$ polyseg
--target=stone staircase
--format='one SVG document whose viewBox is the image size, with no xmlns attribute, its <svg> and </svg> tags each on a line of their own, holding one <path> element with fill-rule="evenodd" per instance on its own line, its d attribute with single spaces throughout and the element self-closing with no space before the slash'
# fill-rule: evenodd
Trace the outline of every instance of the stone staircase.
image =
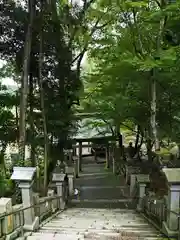
<svg viewBox="0 0 180 240">
<path fill-rule="evenodd" d="M 90 240 L 90 239 L 108 240 L 133 239 L 131 240 L 141 239 L 150 240 L 161 239 L 160 233 L 144 220 L 144 218 L 134 210 L 122 209 L 107 209 L 73 208 L 69 208 L 55 217 L 40 228 L 38 232 L 34 232 L 31 236 L 28 236 L 27 240 L 54 240 L 58 239 L 63 240 Z"/>
<path fill-rule="evenodd" d="M 150 240 L 161 239 L 162 237 L 159 231 L 158 231 L 143 218 L 139 213 L 132 209 L 132 199 L 129 198 L 129 186 L 126 185 L 123 176 L 114 176 L 112 173 L 104 172 L 104 165 L 90 164 L 83 165 L 83 171 L 80 175 L 80 178 L 76 179 L 75 185 L 79 192 L 78 196 L 72 199 L 67 209 L 57 215 L 53 218 L 42 225 L 38 232 L 33 232 L 30 237 L 28 235 L 27 240 L 54 240 L 58 239 L 63 240 L 114 240 L 134 240 L 141 239 Z"/>
</svg>

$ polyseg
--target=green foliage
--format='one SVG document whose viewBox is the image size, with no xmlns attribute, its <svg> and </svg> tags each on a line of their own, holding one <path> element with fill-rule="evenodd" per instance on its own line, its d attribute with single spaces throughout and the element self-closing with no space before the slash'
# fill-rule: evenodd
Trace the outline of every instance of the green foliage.
<svg viewBox="0 0 180 240">
<path fill-rule="evenodd" d="M 25 165 L 31 165 L 42 164 L 44 160 L 38 161 L 39 154 L 38 149 L 43 147 L 45 142 L 44 117 L 45 114 L 47 132 L 48 158 L 55 162 L 66 145 L 67 141 L 77 130 L 77 120 L 74 114 L 75 110 L 74 105 L 79 104 L 79 94 L 83 87 L 80 79 L 81 67 L 81 62 L 90 41 L 95 30 L 92 25 L 95 24 L 93 15 L 96 11 L 91 8 L 91 1 L 85 1 L 83 6 L 73 3 L 71 4 L 67 1 L 56 2 L 48 1 L 41 6 L 42 1 L 31 1 L 36 10 L 32 24 L 32 41 L 30 54 L 30 58 L 24 57 L 26 42 L 26 35 L 29 23 L 28 2 L 25 2 L 23 6 L 16 1 L 4 2 L 0 3 L 2 24 L 1 27 L 1 37 L 0 42 L 1 46 L 0 53 L 0 59 L 4 60 L 5 64 L 1 67 L 0 76 L 0 81 L 5 78 L 11 78 L 18 84 L 17 91 L 11 94 L 7 91 L 5 86 L 0 86 L 0 138 L 1 164 L 5 171 L 5 160 L 4 155 L 8 144 L 11 143 L 22 145 L 22 142 L 18 142 L 20 126 L 23 126 L 19 114 L 26 110 L 26 135 L 25 144 L 30 145 L 31 157 L 31 162 L 27 161 Z M 28 83 L 27 107 L 20 108 L 22 101 L 22 96 L 26 97 L 26 91 L 20 91 L 24 88 L 23 80 L 25 63 L 24 59 L 29 62 L 27 75 Z M 42 68 L 42 89 L 39 88 L 40 76 L 39 62 L 41 31 L 42 29 L 42 53 L 43 57 Z M 45 107 L 45 109 L 42 109 L 41 98 L 42 94 Z M 14 164 L 19 164 L 18 161 Z"/>
<path fill-rule="evenodd" d="M 44 9 L 43 30 L 43 53 L 46 59 L 43 63 L 43 84 L 46 118 L 48 119 L 47 124 L 48 135 L 57 139 L 62 138 L 66 140 L 67 136 L 71 133 L 74 128 L 74 120 L 72 107 L 78 100 L 78 92 L 82 85 L 76 69 L 71 71 L 71 66 L 73 59 L 73 47 L 66 42 L 63 37 L 68 35 L 68 24 L 71 19 L 71 26 L 75 27 L 80 23 L 76 23 L 74 13 L 78 15 L 81 10 L 73 6 L 70 12 L 66 1 L 57 6 L 57 17 L 55 17 L 55 13 L 50 12 L 50 9 Z M 12 3 L 1 3 L 2 17 L 4 20 L 2 27 L 3 34 L 1 40 L 1 47 L 0 57 L 6 61 L 6 63 L 1 69 L 1 78 L 10 77 L 19 82 L 23 64 L 23 58 L 25 35 L 27 27 L 28 14 L 25 8 L 20 5 L 16 5 L 14 0 Z M 27 126 L 27 143 L 38 145 L 38 144 L 43 145 L 43 125 L 40 102 L 40 92 L 37 86 L 39 76 L 38 73 L 38 62 L 39 46 L 40 28 L 41 22 L 39 21 L 40 15 L 39 8 L 38 8 L 34 22 L 32 37 L 32 45 L 29 75 L 31 73 L 29 81 L 30 89 L 28 99 L 28 113 L 27 120 L 29 124 Z M 14 114 L 11 114 L 11 108 L 16 106 L 19 110 L 19 99 L 20 95 L 18 90 L 17 97 L 4 93 L 0 95 L 0 106 L 9 110 L 2 109 L 2 114 L 0 116 L 0 127 L 6 125 L 11 126 L 11 121 L 15 120 Z M 32 120 L 33 122 L 34 133 L 32 131 Z M 18 135 L 16 131 L 16 139 L 18 139 Z M 36 1 L 37 6 L 40 1 Z M 74 44 L 74 38 L 72 38 L 73 42 Z"/>
<path fill-rule="evenodd" d="M 179 53 L 180 33 L 178 28 L 179 24 L 179 3 L 163 5 L 163 10 L 159 6 L 156 1 L 152 1 L 150 5 L 147 1 L 136 2 L 128 1 L 123 1 L 119 4 L 112 0 L 110 5 L 106 0 L 101 0 L 99 9 L 108 9 L 108 19 L 110 16 L 111 21 L 97 37 L 93 39 L 94 45 L 91 46 L 88 53 L 89 61 L 93 62 L 93 66 L 84 73 L 86 97 L 81 104 L 85 108 L 85 112 L 100 112 L 101 118 L 107 121 L 111 120 L 111 125 L 114 126 L 123 122 L 129 121 L 136 125 L 140 125 L 143 132 L 150 128 L 151 102 L 151 81 L 153 73 L 156 80 L 157 96 L 157 107 L 156 111 L 157 117 L 158 134 L 159 138 L 168 138 L 179 142 L 179 124 L 173 120 L 173 116 L 179 116 L 179 100 L 180 95 L 179 76 L 179 65 L 180 55 Z M 160 33 L 160 23 L 165 18 L 166 20 Z M 158 38 L 161 38 L 158 44 Z"/>
</svg>

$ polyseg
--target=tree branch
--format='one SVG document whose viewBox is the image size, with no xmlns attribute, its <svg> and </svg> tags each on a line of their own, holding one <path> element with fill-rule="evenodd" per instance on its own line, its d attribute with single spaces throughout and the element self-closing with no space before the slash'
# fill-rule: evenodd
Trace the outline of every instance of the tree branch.
<svg viewBox="0 0 180 240">
<path fill-rule="evenodd" d="M 84 47 L 82 51 L 72 60 L 71 64 L 76 63 L 74 62 L 78 61 L 77 64 L 77 69 L 79 75 L 81 62 L 82 60 L 84 55 L 87 50 L 88 46 L 90 42 L 90 40 L 86 42 Z M 100 26 L 98 26 L 98 24 L 104 15 L 103 13 L 97 20 L 94 26 L 93 26 L 89 35 L 89 36 L 91 39 L 96 30 L 102 29 L 103 28 L 109 24 L 112 20 L 109 21 Z"/>
<path fill-rule="evenodd" d="M 103 118 L 101 119 L 109 126 L 111 131 L 113 135 L 115 135 L 114 131 L 111 125 L 108 121 Z"/>
<path fill-rule="evenodd" d="M 161 5 L 159 1 L 157 0 L 154 1 L 157 3 L 157 4 L 160 9 L 161 7 Z"/>
<path fill-rule="evenodd" d="M 88 3 L 87 0 L 84 0 L 83 8 L 79 15 L 79 24 L 80 26 L 82 22 L 84 17 L 85 17 L 86 12 L 91 5 L 95 0 L 90 0 Z M 72 44 L 73 41 L 75 36 L 78 29 L 79 28 L 75 27 L 71 37 L 69 41 L 68 48 L 71 48 Z"/>
</svg>

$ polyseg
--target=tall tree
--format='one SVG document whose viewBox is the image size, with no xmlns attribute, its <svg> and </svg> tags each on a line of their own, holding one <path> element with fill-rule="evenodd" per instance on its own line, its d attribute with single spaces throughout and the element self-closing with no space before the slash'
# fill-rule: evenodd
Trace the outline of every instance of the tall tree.
<svg viewBox="0 0 180 240">
<path fill-rule="evenodd" d="M 30 58 L 32 39 L 32 31 L 34 18 L 35 10 L 35 1 L 33 0 L 29 0 L 28 3 L 29 17 L 29 21 L 27 30 L 26 35 L 24 47 L 24 51 L 23 68 L 22 76 L 21 89 L 20 105 L 20 109 L 19 134 L 19 152 L 20 160 L 22 161 L 21 164 L 24 165 L 25 152 L 26 136 L 26 116 L 27 106 L 28 86 L 29 66 L 30 62 Z"/>
</svg>

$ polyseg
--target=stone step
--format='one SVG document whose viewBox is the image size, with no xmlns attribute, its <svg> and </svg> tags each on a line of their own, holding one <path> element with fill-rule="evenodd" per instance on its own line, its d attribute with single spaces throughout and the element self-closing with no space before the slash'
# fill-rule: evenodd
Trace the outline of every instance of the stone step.
<svg viewBox="0 0 180 240">
<path fill-rule="evenodd" d="M 111 239 L 118 240 L 120 239 L 120 234 L 118 233 L 99 234 L 93 233 L 95 234 L 89 233 L 85 234 L 80 234 L 76 235 L 71 233 L 64 234 L 54 233 L 33 233 L 33 235 L 28 237 L 27 240 L 58 240 L 91 240 L 95 239 L 102 240 L 107 240 Z M 157 240 L 161 238 L 156 236 L 154 237 L 144 237 L 136 238 L 139 240 Z M 135 240 L 136 240 L 135 236 L 134 238 L 131 238 Z M 164 237 L 163 240 L 166 240 Z"/>
<path fill-rule="evenodd" d="M 105 211 L 99 211 L 100 209 L 97 209 L 99 210 L 93 208 L 93 210 L 92 212 L 92 208 L 86 208 L 86 211 L 84 211 L 84 208 L 78 208 L 78 211 L 69 211 L 72 209 L 68 209 L 68 212 L 67 210 L 58 215 L 57 217 L 61 218 L 66 217 L 76 216 L 78 217 L 87 216 L 94 217 L 98 215 L 99 216 L 103 217 L 107 216 L 108 217 L 112 217 L 127 218 L 131 219 L 135 217 L 143 219 L 141 216 L 136 213 L 132 213 L 127 210 L 127 213 L 124 213 L 122 210 L 122 214 L 120 211 L 115 212 L 111 211 L 112 209 L 101 209 L 104 210 Z M 113 209 L 114 210 L 120 210 L 118 209 Z M 107 210 L 108 210 L 110 211 L 108 212 Z"/>
<path fill-rule="evenodd" d="M 87 227 L 93 225 L 105 224 L 105 225 L 126 227 L 128 228 L 129 226 L 136 227 L 145 227 L 150 225 L 142 220 L 144 219 L 133 219 L 135 220 L 115 218 L 113 222 L 109 221 L 109 218 L 102 218 L 96 219 L 88 217 L 89 218 L 84 218 L 84 219 L 76 217 L 77 218 L 71 219 L 73 218 L 62 218 L 64 219 L 56 218 L 54 219 L 50 222 L 46 224 L 52 224 L 62 226 L 67 226 L 71 225 L 82 226 L 82 224 Z"/>
<path fill-rule="evenodd" d="M 84 236 L 82 235 L 64 234 L 55 234 L 49 235 L 45 234 L 41 234 L 41 236 L 37 236 L 33 234 L 33 235 L 28 237 L 27 240 L 84 240 Z"/>
<path fill-rule="evenodd" d="M 81 190 L 88 190 L 99 189 L 103 190 L 102 189 L 110 190 L 108 189 L 117 189 L 118 192 L 120 188 L 120 190 L 126 190 L 130 188 L 127 186 L 113 185 L 105 186 L 107 185 L 103 186 L 90 186 L 92 185 L 86 186 L 82 185 L 82 187 L 80 184 L 78 189 Z"/>
<path fill-rule="evenodd" d="M 98 202 L 102 203 L 100 202 L 107 203 L 119 203 L 123 202 L 124 203 L 128 203 L 132 201 L 134 199 L 123 197 L 125 198 L 106 199 L 101 198 L 99 199 L 83 199 L 85 198 L 81 199 L 72 199 L 71 201 L 72 203 L 76 203 L 83 202 L 81 203 L 87 202 L 91 202 L 100 203 Z"/>
<path fill-rule="evenodd" d="M 64 211 L 57 216 L 49 222 L 42 226 L 39 232 L 33 233 L 32 236 L 28 237 L 27 240 L 58 240 L 56 239 L 65 240 L 108 240 L 112 239 L 117 240 L 121 239 L 144 240 L 158 240 L 162 239 L 161 234 L 145 221 L 143 217 L 134 210 L 128 209 L 105 209 L 97 208 L 99 209 L 89 208 L 71 208 Z"/>
<path fill-rule="evenodd" d="M 110 215 L 92 214 L 85 214 L 86 213 L 79 215 L 77 214 L 67 215 L 58 216 L 52 220 L 54 221 L 58 221 L 60 225 L 61 223 L 63 224 L 71 222 L 84 222 L 82 221 L 88 222 L 86 221 L 93 222 L 98 222 L 96 221 L 103 222 L 109 222 L 113 217 L 113 222 L 117 223 L 117 222 L 121 225 L 127 225 L 131 223 L 135 223 L 140 224 L 147 223 L 139 216 L 134 216 L 136 215 L 128 216 L 123 215 L 119 216 L 114 214 Z"/>
<path fill-rule="evenodd" d="M 71 212 L 71 215 L 69 211 L 66 215 L 66 212 L 62 212 L 61 214 L 57 216 L 59 218 L 75 216 L 80 217 L 86 217 L 84 216 L 92 217 L 96 217 L 97 215 L 101 217 L 113 217 L 127 219 L 134 219 L 138 218 L 143 219 L 140 215 L 133 213 L 128 213 L 127 211 L 127 214 L 118 212 L 111 212 L 109 211 L 109 213 L 105 212 L 105 213 L 98 211 L 97 212 L 95 208 L 93 213 L 91 210 L 92 208 L 86 208 L 86 211 L 82 211 L 80 210 L 82 208 L 79 208 L 79 210 L 77 212 Z M 104 210 L 108 210 L 108 209 L 101 209 Z M 109 210 L 113 210 L 112 209 L 109 209 Z M 117 209 L 113 209 L 114 210 L 116 210 Z M 84 209 L 83 207 L 82 209 Z M 88 210 L 90 209 L 90 211 Z"/>
<path fill-rule="evenodd" d="M 68 207 L 73 208 L 98 208 L 115 209 L 124 209 L 128 207 L 129 209 L 133 209 L 133 207 L 131 203 L 125 199 L 121 200 L 122 201 L 114 200 L 110 201 L 101 199 L 99 200 L 85 200 L 87 199 L 75 200 L 73 199 L 69 204 L 68 202 Z"/>
<path fill-rule="evenodd" d="M 46 224 L 46 226 L 52 226 L 71 227 L 80 227 L 80 229 L 83 225 L 83 228 L 91 228 L 95 226 L 96 227 L 100 226 L 100 228 L 103 226 L 108 226 L 111 228 L 118 228 L 122 227 L 127 228 L 131 227 L 132 228 L 142 228 L 140 227 L 146 228 L 150 225 L 141 221 L 122 221 L 124 220 L 118 221 L 118 219 L 116 219 L 113 223 L 109 221 L 107 220 L 109 219 L 100 220 L 102 219 L 97 220 L 97 221 L 93 219 L 93 221 L 90 220 L 92 219 L 77 219 L 73 220 L 69 219 L 70 220 L 58 221 L 60 220 L 54 220 Z"/>
<path fill-rule="evenodd" d="M 112 235 L 114 236 L 118 236 L 118 234 L 123 233 L 133 234 L 134 237 L 134 234 L 143 237 L 158 237 L 159 233 L 159 232 L 151 228 L 147 229 L 146 230 L 142 228 L 140 229 L 133 229 L 133 231 L 130 227 L 129 229 L 120 227 L 119 229 L 112 229 L 88 228 L 89 229 L 77 228 L 67 227 L 67 228 L 55 226 L 45 226 L 41 228 L 40 232 L 60 233 L 67 234 L 69 233 L 84 234 L 92 233 L 100 235 L 108 236 Z"/>
<path fill-rule="evenodd" d="M 138 216 L 140 215 L 133 209 L 134 210 L 130 209 L 98 209 L 94 210 L 94 208 L 90 209 L 89 207 L 88 212 L 88 214 L 93 214 L 98 212 L 99 213 L 97 214 L 102 213 L 105 215 L 114 213 L 112 214 L 119 214 L 123 215 L 122 214 L 130 216 L 128 215 L 131 214 Z M 73 208 L 69 210 L 69 213 L 78 213 L 87 212 L 87 209 L 85 208 Z M 66 215 L 68 210 L 63 212 L 58 216 L 60 216 L 64 214 Z"/>
<path fill-rule="evenodd" d="M 87 209 L 81 208 L 83 209 L 79 208 L 75 210 L 73 209 L 69 209 L 63 212 L 54 218 L 53 221 L 59 221 L 63 222 L 58 224 L 66 223 L 67 221 L 69 225 L 69 221 L 74 222 L 80 222 L 88 220 L 92 223 L 93 222 L 100 221 L 105 221 L 109 220 L 113 222 L 123 223 L 123 225 L 129 224 L 131 222 L 144 223 L 144 219 L 138 214 L 133 210 L 119 209 L 93 209 L 91 208 Z"/>
<path fill-rule="evenodd" d="M 42 236 L 34 236 L 34 235 L 27 238 L 27 240 L 109 240 L 111 239 L 118 240 L 120 239 L 119 236 L 110 236 L 112 237 L 106 236 L 92 236 L 92 235 L 88 237 L 88 236 L 77 235 L 75 236 L 70 234 L 66 235 L 62 234 L 57 234 L 54 236 L 47 236 L 43 234 Z M 138 238 L 138 240 L 161 240 L 161 238 L 155 237 L 141 237 L 143 238 Z M 168 238 L 163 238 L 163 240 L 168 240 Z M 135 238 L 134 240 L 136 240 Z"/>
<path fill-rule="evenodd" d="M 103 188 L 92 188 L 90 189 L 85 187 L 83 188 L 78 188 L 79 191 L 78 198 L 83 200 L 84 199 L 93 200 L 97 200 L 101 199 L 110 200 L 114 198 L 115 199 L 121 199 L 125 198 L 124 193 L 122 189 L 115 189 L 114 187 L 107 189 Z"/>
</svg>

